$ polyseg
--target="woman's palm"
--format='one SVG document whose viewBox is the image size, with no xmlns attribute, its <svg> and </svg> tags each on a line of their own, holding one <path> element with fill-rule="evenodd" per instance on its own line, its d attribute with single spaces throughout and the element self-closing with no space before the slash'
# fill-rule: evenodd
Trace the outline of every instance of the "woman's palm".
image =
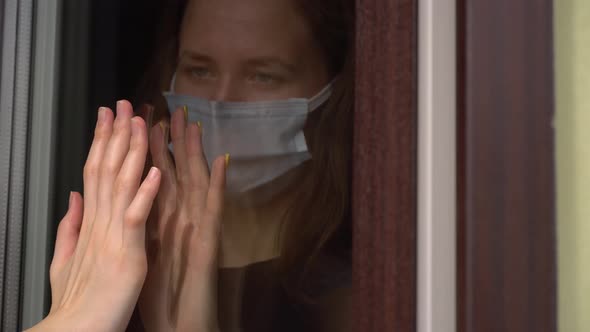
<svg viewBox="0 0 590 332">
<path fill-rule="evenodd" d="M 174 147 L 174 163 L 170 158 L 166 143 L 167 125 L 156 126 L 151 135 L 150 146 L 153 163 L 162 170 L 162 181 L 156 202 L 156 206 L 148 223 L 148 273 L 139 301 L 140 316 L 147 331 L 217 331 L 217 257 L 226 162 L 221 158 L 216 159 L 210 176 L 202 150 L 200 138 L 200 128 L 194 124 L 187 125 L 182 111 L 173 113 L 172 122 L 172 140 Z"/>
</svg>

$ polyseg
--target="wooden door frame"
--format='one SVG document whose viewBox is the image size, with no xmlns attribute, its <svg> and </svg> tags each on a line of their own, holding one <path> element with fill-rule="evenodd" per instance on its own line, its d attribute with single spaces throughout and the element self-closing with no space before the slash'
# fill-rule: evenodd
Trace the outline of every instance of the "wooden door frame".
<svg viewBox="0 0 590 332">
<path fill-rule="evenodd" d="M 458 230 L 457 249 L 458 331 L 465 332 L 506 331 L 557 331 L 556 291 L 554 132 L 552 125 L 554 109 L 553 44 L 553 12 L 551 0 L 527 0 L 523 1 L 503 0 L 458 0 L 458 50 L 458 147 Z"/>
<path fill-rule="evenodd" d="M 352 314 L 353 330 L 359 332 L 414 331 L 416 327 L 417 180 L 417 60 L 417 36 L 418 0 L 356 0 L 356 96 L 354 121 L 353 170 L 353 274 L 354 304 Z"/>
</svg>

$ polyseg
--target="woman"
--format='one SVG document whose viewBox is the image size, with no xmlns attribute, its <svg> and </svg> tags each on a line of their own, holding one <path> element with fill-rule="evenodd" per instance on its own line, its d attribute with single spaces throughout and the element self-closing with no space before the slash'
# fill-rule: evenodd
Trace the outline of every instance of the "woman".
<svg viewBox="0 0 590 332">
<path fill-rule="evenodd" d="M 127 323 L 141 285 L 138 308 L 128 330 L 315 331 L 341 331 L 347 328 L 350 269 L 349 181 L 352 92 L 352 1 L 272 0 L 193 0 L 168 2 L 158 56 L 142 90 L 146 99 L 157 107 L 147 118 L 159 123 L 150 130 L 151 162 L 162 172 L 159 190 L 148 226 L 149 269 L 145 278 L 139 235 L 134 236 L 134 258 L 120 258 L 119 270 L 105 263 L 112 256 L 86 249 L 99 242 L 98 248 L 108 248 L 110 243 L 104 232 L 128 233 L 125 227 L 91 227 L 111 218 L 116 225 L 121 219 L 141 230 L 158 181 L 147 178 L 145 186 L 152 186 L 148 196 L 138 190 L 134 203 L 128 204 L 136 191 L 137 175 L 146 132 L 140 119 L 131 119 L 128 103 L 120 102 L 112 136 L 97 131 L 85 170 L 85 201 L 95 200 L 86 190 L 88 184 L 98 183 L 98 202 L 105 202 L 112 196 L 112 204 L 86 204 L 78 244 L 72 239 L 77 237 L 78 220 L 82 217 L 80 197 L 76 195 L 59 231 L 51 276 L 55 301 L 45 326 L 80 326 L 78 321 L 101 330 L 120 330 Z M 124 283 L 108 273 L 102 279 L 84 269 L 86 261 L 102 263 L 105 269 L 119 271 L 126 261 L 135 262 L 133 273 L 125 273 Z M 106 307 L 101 288 L 118 304 Z M 126 139 L 141 150 L 133 154 Z M 90 314 L 85 310 L 100 310 L 102 317 Z M 165 119 L 167 103 L 172 114 L 169 121 Z M 126 158 L 114 150 L 115 146 L 128 153 Z M 110 162 L 109 155 L 118 154 L 117 162 Z M 223 114 L 239 114 L 228 121 Z M 107 126 L 113 121 L 107 109 Z M 302 104 L 312 111 L 302 114 Z M 75 280 L 100 280 L 81 284 Z M 134 177 L 127 176 L 127 169 L 132 169 Z M 174 149 L 172 160 L 167 149 Z M 106 135 L 108 143 L 100 143 Z"/>
</svg>

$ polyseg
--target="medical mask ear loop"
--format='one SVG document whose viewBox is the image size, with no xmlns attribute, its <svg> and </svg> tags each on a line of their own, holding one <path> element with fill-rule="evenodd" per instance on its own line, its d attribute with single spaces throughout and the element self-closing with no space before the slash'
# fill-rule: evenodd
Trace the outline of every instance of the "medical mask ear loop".
<svg viewBox="0 0 590 332">
<path fill-rule="evenodd" d="M 316 95 L 309 99 L 308 104 L 308 111 L 311 112 L 315 110 L 325 103 L 330 97 L 333 91 L 333 86 L 336 79 L 337 78 L 335 78 L 319 92 Z"/>
<path fill-rule="evenodd" d="M 333 91 L 333 86 L 336 79 L 335 78 L 319 92 L 309 100 L 307 104 L 308 108 L 308 113 L 313 112 L 326 102 L 330 97 Z M 297 151 L 307 151 L 308 147 L 303 129 L 295 136 L 293 141 L 296 147 Z"/>
</svg>

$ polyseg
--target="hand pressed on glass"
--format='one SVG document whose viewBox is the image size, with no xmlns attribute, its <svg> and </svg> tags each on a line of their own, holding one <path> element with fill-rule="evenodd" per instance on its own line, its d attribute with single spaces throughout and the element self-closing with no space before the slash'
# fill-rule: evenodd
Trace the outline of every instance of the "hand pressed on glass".
<svg viewBox="0 0 590 332">
<path fill-rule="evenodd" d="M 154 167 L 140 186 L 141 177 L 147 152 L 147 130 L 143 120 L 133 116 L 132 106 L 126 101 L 117 102 L 117 116 L 115 120 L 111 109 L 100 108 L 94 138 L 84 170 L 84 199 L 78 193 L 72 193 L 68 212 L 59 225 L 53 261 L 50 268 L 50 278 L 52 293 L 52 305 L 49 315 L 31 331 L 86 331 L 123 331 L 127 325 L 147 273 L 147 262 L 145 250 L 145 222 L 160 184 L 160 171 Z"/>
<path fill-rule="evenodd" d="M 148 225 L 148 244 L 149 270 L 139 301 L 140 316 L 147 331 L 189 330 L 194 331 L 218 331 L 217 308 L 217 262 L 221 217 L 227 160 L 222 155 L 214 161 L 210 175 L 201 144 L 201 128 L 195 123 L 187 123 L 186 112 L 180 110 L 173 113 L 171 121 L 171 136 L 174 147 L 174 163 L 169 155 L 167 142 L 168 132 L 168 125 L 163 122 L 152 129 L 150 140 L 150 150 L 154 165 L 162 170 L 162 184 L 156 200 L 156 210 Z"/>
</svg>

